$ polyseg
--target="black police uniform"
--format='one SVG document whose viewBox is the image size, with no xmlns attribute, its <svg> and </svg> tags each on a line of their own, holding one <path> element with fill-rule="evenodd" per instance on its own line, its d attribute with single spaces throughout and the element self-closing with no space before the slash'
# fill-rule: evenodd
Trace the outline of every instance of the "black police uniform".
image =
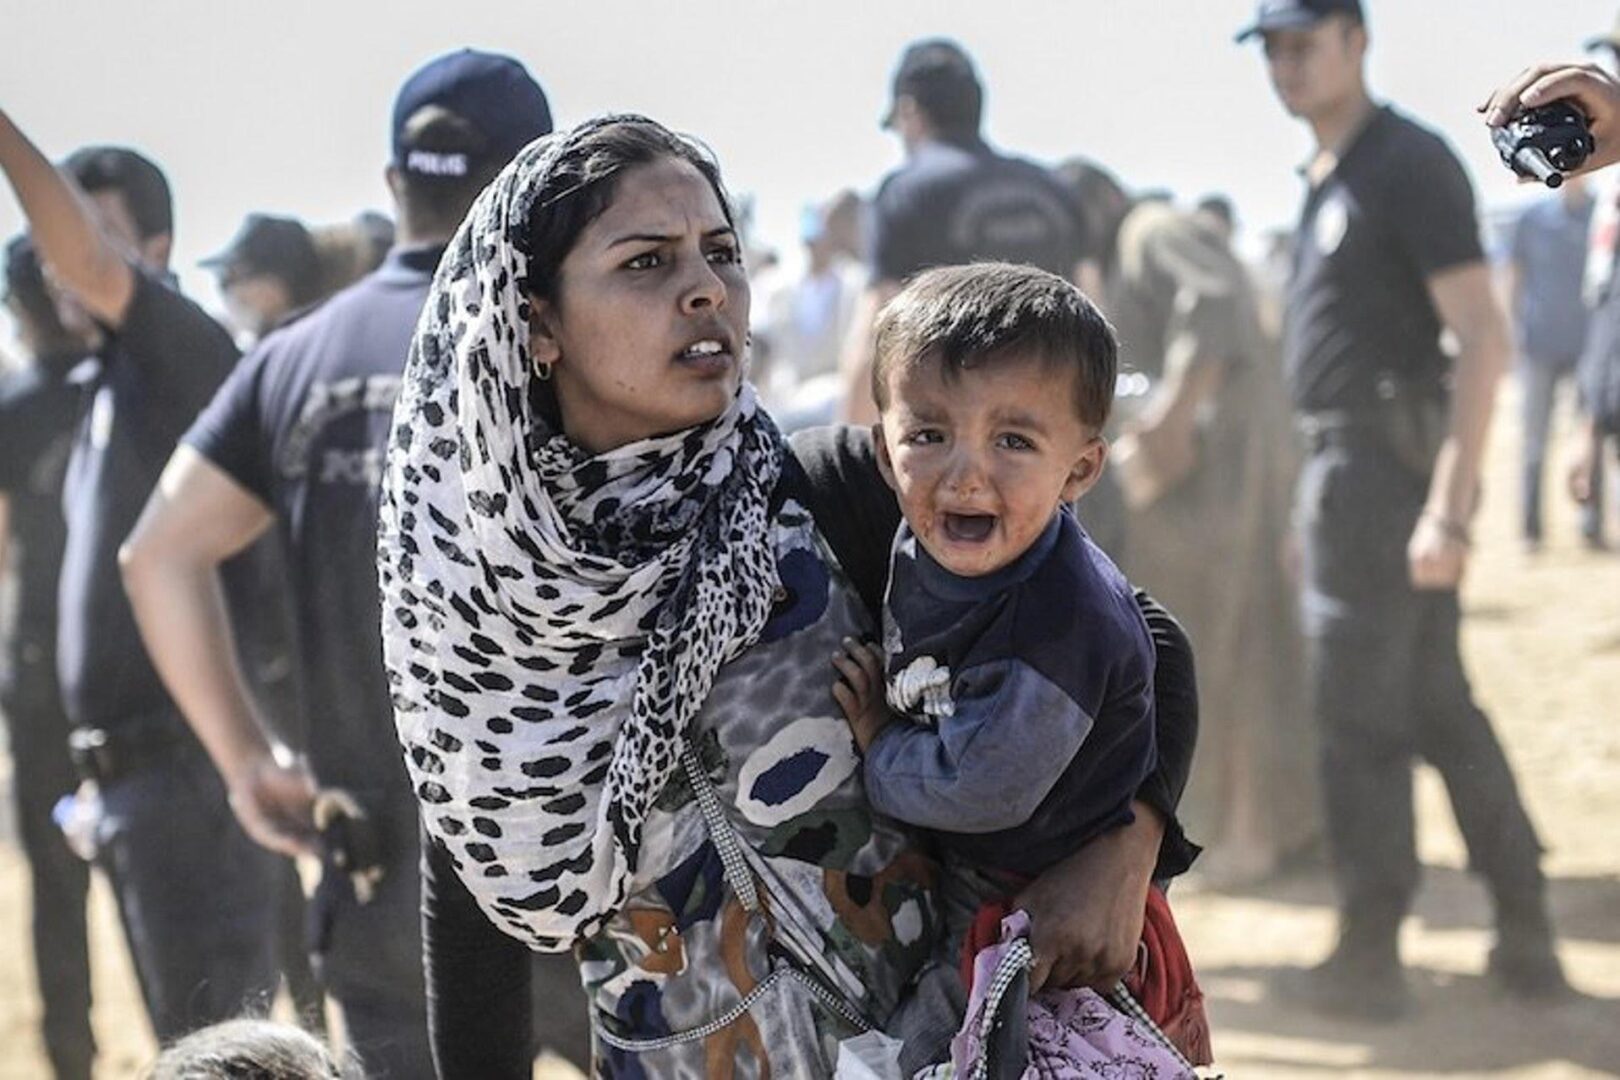
<svg viewBox="0 0 1620 1080">
<path fill-rule="evenodd" d="M 90 1025 L 91 984 L 86 926 L 87 865 L 71 851 L 51 815 L 55 804 L 78 784 L 68 753 L 68 721 L 63 709 L 56 672 L 57 592 L 64 535 L 60 494 L 80 395 L 60 363 L 49 369 L 38 367 L 0 381 L 0 491 L 6 496 L 15 606 L 0 683 L 0 706 L 8 726 L 20 835 L 31 868 L 33 949 L 43 1010 L 42 1037 L 56 1078 L 90 1078 L 95 1046 Z"/>
<path fill-rule="evenodd" d="M 1304 615 L 1314 711 L 1321 729 L 1326 816 L 1348 941 L 1390 947 L 1417 884 L 1410 764 L 1419 754 L 1441 771 L 1474 866 L 1491 888 L 1501 925 L 1544 925 L 1540 847 L 1489 721 L 1473 701 L 1458 649 L 1459 609 L 1455 590 L 1417 591 L 1410 584 L 1406 549 L 1427 494 L 1433 458 L 1445 431 L 1448 360 L 1440 345 L 1442 323 L 1426 287 L 1429 276 L 1482 258 L 1472 190 L 1459 162 L 1440 138 L 1386 107 L 1377 110 L 1346 149 L 1333 172 L 1309 192 L 1299 224 L 1286 312 L 1285 353 L 1290 390 L 1309 444 L 1295 504 L 1305 553 Z"/>
<path fill-rule="evenodd" d="M 145 650 L 121 577 L 117 559 L 180 436 L 229 370 L 237 354 L 227 334 L 198 306 L 161 281 L 137 270 L 132 298 L 120 326 L 110 327 L 97 372 L 87 383 L 62 497 L 67 528 L 59 594 L 58 669 L 81 772 L 98 781 L 102 803 L 98 857 L 113 884 L 153 1028 L 161 1040 L 236 1015 L 246 1002 L 266 998 L 275 988 L 272 923 L 276 858 L 250 840 L 235 822 L 221 781 L 173 703 Z"/>
</svg>

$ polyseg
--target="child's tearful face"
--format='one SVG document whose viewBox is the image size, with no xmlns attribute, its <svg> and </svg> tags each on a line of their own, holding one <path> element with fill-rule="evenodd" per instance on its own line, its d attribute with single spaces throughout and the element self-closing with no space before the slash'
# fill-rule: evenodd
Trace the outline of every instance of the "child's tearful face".
<svg viewBox="0 0 1620 1080">
<path fill-rule="evenodd" d="M 967 369 L 947 380 L 940 363 L 928 360 L 900 367 L 890 376 L 889 399 L 877 429 L 880 469 L 897 494 L 905 518 L 927 552 L 946 569 L 961 576 L 980 576 L 1016 561 L 1039 537 L 1062 502 L 1077 498 L 1094 483 L 1106 454 L 1106 443 L 1076 414 L 1076 373 L 1029 357 L 1003 356 Z"/>
</svg>

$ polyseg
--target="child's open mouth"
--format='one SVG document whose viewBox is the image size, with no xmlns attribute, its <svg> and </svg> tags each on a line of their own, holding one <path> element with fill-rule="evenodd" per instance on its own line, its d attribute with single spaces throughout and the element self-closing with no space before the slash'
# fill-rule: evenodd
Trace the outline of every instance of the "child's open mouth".
<svg viewBox="0 0 1620 1080">
<path fill-rule="evenodd" d="M 982 543 L 990 538 L 997 516 L 988 514 L 963 514 L 947 512 L 943 515 L 943 530 L 950 540 L 961 543 Z"/>
</svg>

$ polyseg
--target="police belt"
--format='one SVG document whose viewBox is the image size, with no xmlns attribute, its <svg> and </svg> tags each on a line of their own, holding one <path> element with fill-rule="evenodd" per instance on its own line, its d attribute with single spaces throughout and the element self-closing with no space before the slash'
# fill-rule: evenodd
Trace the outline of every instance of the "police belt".
<svg viewBox="0 0 1620 1080">
<path fill-rule="evenodd" d="M 68 742 L 70 755 L 80 779 L 106 786 L 137 772 L 186 753 L 198 752 L 201 748 L 182 719 L 170 710 L 160 710 L 129 718 L 110 728 L 78 727 L 69 732 Z"/>
<path fill-rule="evenodd" d="M 1426 478 L 1431 474 L 1437 454 L 1448 433 L 1445 398 L 1403 395 L 1368 409 L 1311 411 L 1300 414 L 1297 422 L 1309 453 L 1315 454 L 1331 446 L 1386 454 L 1416 476 Z"/>
<path fill-rule="evenodd" d="M 1295 424 L 1309 453 L 1317 453 L 1330 446 L 1351 447 L 1386 447 L 1388 443 L 1387 418 L 1379 410 L 1320 410 L 1297 414 Z"/>
</svg>

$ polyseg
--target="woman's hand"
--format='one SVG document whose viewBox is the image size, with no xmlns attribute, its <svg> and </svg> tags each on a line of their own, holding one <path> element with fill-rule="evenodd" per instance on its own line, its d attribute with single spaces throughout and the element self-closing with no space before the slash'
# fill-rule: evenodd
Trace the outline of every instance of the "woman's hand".
<svg viewBox="0 0 1620 1080">
<path fill-rule="evenodd" d="M 832 662 L 840 677 L 833 683 L 832 692 L 851 727 L 856 742 L 863 755 L 892 718 L 885 702 L 884 691 L 884 659 L 882 653 L 872 644 L 845 637 L 842 643 L 842 651 L 834 655 Z"/>
<path fill-rule="evenodd" d="M 1544 63 L 1527 68 L 1511 81 L 1499 88 L 1478 108 L 1488 125 L 1499 128 L 1523 110 L 1566 98 L 1572 99 L 1585 115 L 1596 144 L 1596 150 L 1577 174 L 1588 173 L 1620 161 L 1620 81 L 1595 63 Z"/>
<path fill-rule="evenodd" d="M 1049 984 L 1056 987 L 1088 986 L 1106 994 L 1136 962 L 1148 893 L 1164 830 L 1164 822 L 1156 810 L 1140 801 L 1133 803 L 1135 821 L 1096 838 L 1062 862 L 1049 869 L 1019 895 L 1014 904 L 1030 913 L 1034 968 L 1031 973 L 1031 992 Z"/>
</svg>

